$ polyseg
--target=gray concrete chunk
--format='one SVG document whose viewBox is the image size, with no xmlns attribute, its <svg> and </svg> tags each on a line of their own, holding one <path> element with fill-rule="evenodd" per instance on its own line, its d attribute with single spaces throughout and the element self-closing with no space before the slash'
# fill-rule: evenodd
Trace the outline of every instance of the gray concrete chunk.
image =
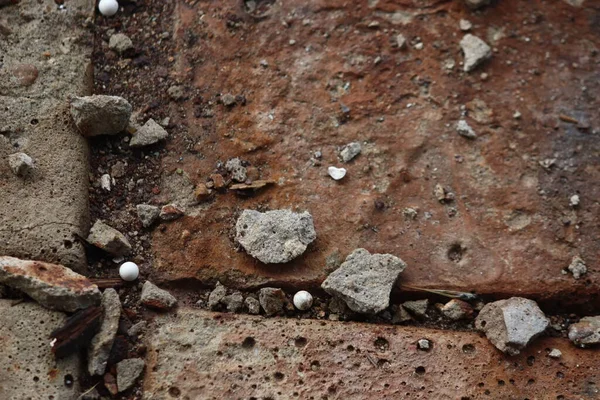
<svg viewBox="0 0 600 400">
<path fill-rule="evenodd" d="M 580 346 L 600 344 L 600 316 L 595 316 L 591 317 L 584 317 L 577 323 L 573 324 L 569 327 L 568 336 L 573 343 Z"/>
<path fill-rule="evenodd" d="M 121 305 L 118 294 L 115 289 L 109 288 L 104 291 L 102 299 L 103 315 L 103 321 L 99 332 L 95 335 L 90 344 L 88 350 L 88 371 L 90 375 L 103 375 L 105 371 L 112 346 L 118 329 L 121 312 Z"/>
<path fill-rule="evenodd" d="M 26 176 L 34 170 L 35 166 L 34 161 L 31 157 L 24 153 L 20 152 L 9 155 L 8 159 L 10 167 L 14 174 L 18 176 Z"/>
<path fill-rule="evenodd" d="M 502 300 L 487 304 L 482 309 L 475 321 L 475 327 L 479 330 L 485 333 L 487 337 L 494 346 L 503 352 L 512 355 L 516 355 L 534 339 L 542 333 L 543 333 L 549 324 L 549 320 L 540 309 L 535 301 L 523 298 L 515 297 L 506 300 Z"/>
<path fill-rule="evenodd" d="M 101 249 L 114 256 L 124 256 L 129 254 L 132 248 L 126 237 L 120 232 L 99 220 L 97 220 L 92 227 L 88 236 L 87 241 L 91 244 Z"/>
<path fill-rule="evenodd" d="M 281 289 L 277 288 L 272 288 L 268 287 L 266 288 L 262 288 L 259 292 L 259 301 L 267 316 L 275 315 L 282 312 L 286 301 L 285 293 Z"/>
<path fill-rule="evenodd" d="M 217 281 L 215 288 L 210 294 L 208 300 L 208 305 L 210 309 L 216 309 L 226 295 L 227 293 L 227 288 L 219 282 Z"/>
<path fill-rule="evenodd" d="M 304 253 L 308 245 L 316 239 L 316 233 L 314 228 L 312 216 L 307 212 L 295 213 L 289 210 L 276 210 L 263 213 L 252 210 L 244 210 L 236 224 L 236 239 L 249 254 L 265 263 L 284 263 L 288 262 Z"/>
<path fill-rule="evenodd" d="M 60 312 L 48 310 L 33 302 L 24 302 L 13 306 L 13 300 L 0 300 L 0 342 L 1 346 L 0 357 L 0 399 L 7 400 L 20 400 L 25 399 L 40 400 L 52 398 L 58 400 L 77 400 L 81 392 L 79 384 L 81 367 L 81 359 L 78 353 L 56 360 L 51 352 L 50 339 L 51 332 L 63 325 L 66 320 L 66 315 Z M 65 386 L 65 378 L 68 374 L 72 376 L 73 386 Z"/>
<path fill-rule="evenodd" d="M 346 163 L 350 161 L 360 154 L 362 149 L 361 144 L 358 142 L 353 142 L 348 144 L 341 150 L 340 155 L 344 163 L 345 162 Z"/>
<path fill-rule="evenodd" d="M 130 359 L 126 359 L 116 364 L 117 378 L 117 383 L 118 391 L 122 392 L 132 387 L 135 383 L 144 370 L 145 364 L 144 360 L 140 358 L 134 358 Z"/>
<path fill-rule="evenodd" d="M 116 33 L 111 36 L 109 40 L 109 48 L 114 50 L 120 53 L 124 53 L 124 52 L 133 48 L 133 43 L 131 39 L 126 35 L 122 33 Z"/>
<path fill-rule="evenodd" d="M 479 65 L 492 56 L 492 51 L 489 45 L 488 45 L 481 39 L 471 34 L 466 34 L 460 42 L 460 45 L 464 54 L 464 71 L 469 72 L 476 68 Z"/>
<path fill-rule="evenodd" d="M 146 281 L 143 286 L 141 296 L 141 303 L 146 306 L 152 308 L 160 310 L 166 310 L 174 307 L 177 303 L 177 299 L 167 291 L 159 288 L 155 285 L 150 282 L 151 281 Z"/>
<path fill-rule="evenodd" d="M 96 285 L 91 283 L 87 278 L 63 266 L 59 265 L 36 261 L 23 260 L 12 257 L 2 256 L 0 260 L 0 283 L 21 291 L 25 293 L 45 307 L 62 311 L 73 312 L 100 303 L 101 295 Z"/>
<path fill-rule="evenodd" d="M 143 226 L 143 227 L 147 228 L 151 226 L 158 218 L 160 214 L 160 209 L 156 206 L 145 204 L 140 204 L 136 206 L 137 215 L 139 219 Z"/>
<path fill-rule="evenodd" d="M 71 100 L 71 115 L 75 124 L 83 136 L 90 137 L 101 135 L 114 135 L 122 131 L 127 127 L 132 111 L 132 107 L 129 102 L 121 97 L 116 96 L 98 95 L 93 96 L 75 97 Z"/>
<path fill-rule="evenodd" d="M 372 254 L 364 249 L 355 249 L 346 259 L 339 268 L 330 274 L 321 286 L 326 291 L 333 296 L 337 296 L 344 300 L 351 310 L 361 313 L 372 314 L 378 313 L 389 306 L 390 294 L 393 287 L 401 272 L 406 268 L 406 264 L 399 258 L 389 254 Z"/>
<path fill-rule="evenodd" d="M 464 120 L 459 120 L 456 127 L 458 134 L 468 139 L 476 139 L 477 135 L 470 125 Z"/>
<path fill-rule="evenodd" d="M 134 133 L 130 141 L 130 147 L 141 147 L 151 145 L 157 143 L 162 140 L 166 139 L 168 136 L 168 132 L 161 126 L 152 119 L 150 119 Z"/>
</svg>

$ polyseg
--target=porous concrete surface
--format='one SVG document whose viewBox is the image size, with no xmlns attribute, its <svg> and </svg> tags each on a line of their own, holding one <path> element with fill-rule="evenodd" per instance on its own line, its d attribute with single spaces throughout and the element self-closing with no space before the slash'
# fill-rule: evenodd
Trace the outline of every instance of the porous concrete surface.
<svg viewBox="0 0 600 400">
<path fill-rule="evenodd" d="M 573 393 L 583 397 L 597 389 L 598 367 L 597 352 L 578 349 L 566 339 L 542 338 L 518 355 L 508 360 L 484 338 L 473 332 L 452 332 L 418 328 L 324 321 L 269 318 L 216 313 L 181 308 L 177 314 L 169 313 L 157 317 L 147 335 L 146 373 L 144 380 L 145 399 L 154 400 L 173 398 L 208 399 L 266 398 L 281 399 L 293 398 L 304 399 L 314 398 L 371 399 L 394 398 L 449 399 L 469 398 L 473 399 L 540 398 L 542 392 L 547 399 L 572 398 Z M 417 349 L 418 341 L 425 338 L 431 342 L 431 350 L 425 351 Z M 552 348 L 559 348 L 563 354 L 560 361 L 546 356 Z"/>
<path fill-rule="evenodd" d="M 60 312 L 48 310 L 33 302 L 24 302 L 13 306 L 11 300 L 0 300 L 0 367 L 0 399 L 7 400 L 46 400 L 50 399 L 61 400 L 76 400 L 80 393 L 78 380 L 81 372 L 81 360 L 77 354 L 56 361 L 51 351 L 49 335 L 52 331 L 62 325 L 66 319 L 66 315 Z M 65 379 L 70 374 L 73 385 L 68 387 L 65 383 Z"/>
<path fill-rule="evenodd" d="M 68 96 L 89 94 L 91 73 L 90 75 L 91 35 L 83 26 L 85 19 L 92 14 L 94 0 L 72 0 L 62 10 L 52 1 L 23 0 L 17 4 L 3 7 L 0 17 L 0 24 L 9 27 L 10 33 L 1 37 L 0 44 L 2 63 L 0 72 L 0 205 L 0 254 L 59 263 L 80 271 L 85 267 L 86 259 L 83 247 L 77 236 L 86 236 L 88 225 L 88 150 L 86 142 L 72 126 L 68 110 Z M 7 160 L 9 155 L 18 151 L 25 152 L 35 160 L 37 169 L 26 179 L 11 174 Z M 25 84 L 20 78 L 23 71 L 36 71 Z"/>
</svg>

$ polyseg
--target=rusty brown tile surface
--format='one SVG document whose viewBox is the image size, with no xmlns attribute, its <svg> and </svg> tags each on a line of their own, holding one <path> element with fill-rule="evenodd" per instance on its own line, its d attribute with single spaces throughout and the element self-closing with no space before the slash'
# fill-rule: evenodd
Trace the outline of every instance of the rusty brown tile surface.
<svg viewBox="0 0 600 400">
<path fill-rule="evenodd" d="M 271 319 L 184 309 L 156 318 L 154 326 L 147 335 L 148 353 L 144 386 L 146 399 L 385 399 L 413 398 L 430 399 L 555 399 L 598 399 L 600 372 L 599 350 L 585 350 L 576 348 L 565 339 L 542 338 L 517 357 L 507 357 L 498 351 L 485 339 L 474 333 L 311 320 Z M 417 349 L 417 340 L 428 338 L 434 347 L 428 352 Z M 560 360 L 547 357 L 553 347 L 563 352 Z"/>
<path fill-rule="evenodd" d="M 474 14 L 460 2 L 371 1 L 359 3 L 335 0 L 260 2 L 259 15 L 248 13 L 242 1 L 178 2 L 176 31 L 178 80 L 186 89 L 187 100 L 173 105 L 186 117 L 171 120 L 175 126 L 187 125 L 187 131 L 174 129 L 163 164 L 165 182 L 177 178 L 176 170 L 195 184 L 207 182 L 217 163 L 238 156 L 258 169 L 256 177 L 279 182 L 246 199 L 230 192 L 218 193 L 212 201 L 190 208 L 187 216 L 154 231 L 154 280 L 222 281 L 231 286 L 249 288 L 269 283 L 308 287 L 319 285 L 334 264 L 358 247 L 399 256 L 409 264 L 401 279 L 404 283 L 435 288 L 474 290 L 496 296 L 520 295 L 536 298 L 598 303 L 599 240 L 600 153 L 598 99 L 600 71 L 598 67 L 599 11 L 590 1 L 577 8 L 560 1 L 550 3 L 501 1 Z M 306 209 L 313 214 L 318 237 L 304 256 L 286 265 L 265 267 L 235 247 L 232 230 L 237 216 L 244 209 Z M 459 20 L 464 17 L 473 23 L 472 33 L 484 39 L 495 50 L 492 59 L 470 74 L 462 73 Z M 338 148 L 352 141 L 363 142 L 362 154 L 345 166 L 349 172 L 341 183 L 328 178 L 326 171 L 329 165 L 343 166 L 338 159 Z M 577 254 L 586 261 L 589 273 L 580 280 L 560 273 Z M 464 104 L 468 112 L 466 119 L 479 136 L 474 142 L 457 135 L 455 128 Z M 219 94 L 244 95 L 247 104 L 227 108 L 219 102 Z M 455 195 L 455 200 L 442 205 L 433 194 L 437 183 Z M 164 185 L 157 201 L 177 201 L 177 194 Z M 406 36 L 409 48 L 400 51 L 394 44 L 398 33 Z M 419 210 L 413 221 L 402 214 L 406 206 Z M 581 206 L 571 209 L 568 198 L 579 194 Z M 324 154 L 319 166 L 310 159 L 316 150 Z M 578 125 L 559 119 L 563 114 L 579 121 Z M 549 169 L 539 164 L 554 159 Z M 414 48 L 419 37 L 424 49 Z M 455 68 L 444 68 L 451 59 Z M 349 107 L 349 118 L 341 109 Z"/>
</svg>

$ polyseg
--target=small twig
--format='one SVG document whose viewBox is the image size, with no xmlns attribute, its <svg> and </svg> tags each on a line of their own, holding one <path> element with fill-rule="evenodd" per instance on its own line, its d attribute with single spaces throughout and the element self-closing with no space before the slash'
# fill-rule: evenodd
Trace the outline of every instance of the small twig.
<svg viewBox="0 0 600 400">
<path fill-rule="evenodd" d="M 579 124 L 579 121 L 576 119 L 570 116 L 562 114 L 561 115 L 560 113 L 559 118 L 561 121 L 575 124 Z"/>
<path fill-rule="evenodd" d="M 480 299 L 476 294 L 468 292 L 455 291 L 451 290 L 435 289 L 430 289 L 417 287 L 406 285 L 401 285 L 402 288 L 406 288 L 416 290 L 423 291 L 451 298 L 455 298 L 460 299 L 466 301 L 474 301 Z"/>
<path fill-rule="evenodd" d="M 89 393 L 94 389 L 97 387 L 100 382 L 97 383 L 86 391 L 80 394 L 77 400 L 84 398 L 82 397 Z"/>
<path fill-rule="evenodd" d="M 11 303 L 11 307 L 15 306 L 25 301 L 25 298 L 21 298 L 16 300 Z"/>
<path fill-rule="evenodd" d="M 367 358 L 370 362 L 375 368 L 378 368 L 378 365 L 377 364 L 371 356 L 367 353 L 365 354 Z"/>
</svg>

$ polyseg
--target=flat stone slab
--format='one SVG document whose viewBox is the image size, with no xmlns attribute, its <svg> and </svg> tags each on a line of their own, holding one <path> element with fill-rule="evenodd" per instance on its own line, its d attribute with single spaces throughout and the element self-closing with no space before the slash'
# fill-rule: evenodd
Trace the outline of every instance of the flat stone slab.
<svg viewBox="0 0 600 400">
<path fill-rule="evenodd" d="M 81 359 L 75 354 L 56 362 L 51 351 L 49 336 L 53 330 L 61 326 L 66 321 L 66 315 L 60 312 L 47 310 L 34 302 L 24 302 L 13 306 L 11 300 L 0 300 L 0 373 L 0 398 L 10 400 L 15 399 L 47 400 L 51 398 L 58 400 L 77 400 L 80 394 L 79 383 L 81 368 Z M 73 382 L 71 386 L 65 384 L 65 380 Z"/>
<path fill-rule="evenodd" d="M 259 179 L 274 179 L 277 183 L 246 198 L 223 192 L 165 228 L 153 231 L 154 281 L 197 279 L 203 283 L 219 281 L 231 288 L 255 288 L 285 283 L 300 289 L 316 288 L 337 265 L 327 261 L 342 260 L 357 247 L 376 253 L 399 254 L 408 266 L 398 284 L 444 289 L 474 291 L 500 298 L 514 295 L 571 303 L 600 302 L 600 259 L 600 223 L 600 193 L 598 161 L 599 96 L 582 96 L 582 85 L 597 93 L 597 56 L 591 56 L 598 37 L 590 0 L 577 9 L 563 1 L 552 3 L 501 1 L 477 14 L 454 2 L 418 2 L 406 7 L 382 1 L 363 7 L 339 0 L 278 2 L 252 17 L 233 0 L 208 6 L 178 7 L 177 62 L 182 86 L 202 87 L 204 97 L 214 104 L 198 106 L 192 98 L 177 103 L 194 144 L 176 134 L 168 140 L 162 171 L 183 170 L 197 185 L 206 183 L 218 163 L 237 157 L 260 171 Z M 282 269 L 262 265 L 238 250 L 230 234 L 241 209 L 308 209 L 318 237 L 300 259 L 293 260 Z M 499 52 L 468 75 L 462 71 L 459 23 L 467 14 L 474 27 L 471 31 Z M 353 142 L 362 143 L 361 155 L 343 166 L 349 171 L 340 182 L 327 176 L 327 166 L 339 166 L 339 148 Z M 577 253 L 586 263 L 589 273 L 579 280 L 561 273 Z M 397 33 L 422 38 L 423 50 L 396 48 Z M 227 107 L 218 103 L 220 92 L 246 96 L 246 104 Z M 470 141 L 456 133 L 457 122 L 464 118 L 478 135 Z M 222 15 L 242 20 L 233 37 Z M 523 24 L 523 15 L 543 15 L 543 22 Z M 433 193 L 437 184 L 446 191 L 441 203 Z M 562 114 L 581 120 L 580 126 L 559 119 Z M 574 193 L 582 200 L 576 209 L 568 204 Z M 190 45 L 189 32 L 206 39 Z M 403 213 L 408 207 L 417 211 L 414 220 Z M 198 52 L 202 52 L 204 63 L 191 64 Z M 196 24 L 197 13 L 204 12 L 203 24 Z M 583 60 L 574 68 L 563 60 Z M 192 233 L 190 240 L 180 240 L 185 230 Z M 294 16 L 285 29 L 280 22 Z M 455 67 L 446 69 L 448 58 Z"/>
<path fill-rule="evenodd" d="M 148 353 L 144 387 L 146 399 L 185 398 L 220 399 L 225 398 L 339 398 L 362 399 L 403 398 L 489 398 L 536 398 L 541 392 L 550 399 L 568 398 L 597 389 L 599 350 L 584 350 L 574 347 L 567 339 L 541 338 L 517 356 L 508 358 L 478 334 L 380 325 L 309 320 L 265 318 L 242 315 L 222 314 L 182 308 L 178 313 L 159 316 L 147 334 Z M 428 339 L 433 347 L 428 351 L 416 349 L 419 339 Z M 553 347 L 563 352 L 560 360 L 546 356 Z"/>
<path fill-rule="evenodd" d="M 89 61 L 92 45 L 90 32 L 82 27 L 82 21 L 94 11 L 94 0 L 74 0 L 63 11 L 53 4 L 40 5 L 36 0 L 23 0 L 19 4 L 2 7 L 0 23 L 10 27 L 11 33 L 0 42 L 0 52 L 3 58 L 0 72 L 0 200 L 0 254 L 57 263 L 81 271 L 86 267 L 85 251 L 77 236 L 86 236 L 88 227 L 88 154 L 87 143 L 73 127 L 68 112 L 68 96 L 89 94 Z M 36 168 L 29 177 L 14 176 L 8 164 L 8 155 L 23 151 L 35 160 Z"/>
</svg>

